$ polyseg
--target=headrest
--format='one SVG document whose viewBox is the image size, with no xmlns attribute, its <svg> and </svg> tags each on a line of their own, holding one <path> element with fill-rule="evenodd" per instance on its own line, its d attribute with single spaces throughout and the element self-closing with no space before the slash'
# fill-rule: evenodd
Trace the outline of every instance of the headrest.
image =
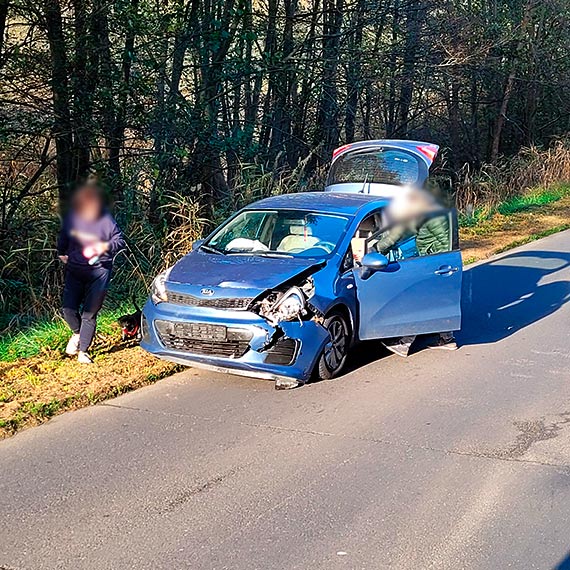
<svg viewBox="0 0 570 570">
<path fill-rule="evenodd" d="M 375 221 L 373 216 L 369 216 L 371 217 L 366 218 L 360 225 L 358 229 L 362 231 L 368 231 L 373 232 L 376 228 L 376 226 Z"/>
<path fill-rule="evenodd" d="M 289 227 L 289 233 L 293 235 L 304 235 L 310 236 L 312 235 L 312 231 L 310 227 L 309 226 L 297 225 L 293 225 Z"/>
</svg>

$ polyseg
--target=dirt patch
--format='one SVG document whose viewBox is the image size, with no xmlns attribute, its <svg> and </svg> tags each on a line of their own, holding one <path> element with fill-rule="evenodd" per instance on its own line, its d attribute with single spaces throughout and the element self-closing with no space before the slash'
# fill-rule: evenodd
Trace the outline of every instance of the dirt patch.
<svg viewBox="0 0 570 570">
<path fill-rule="evenodd" d="M 92 365 L 81 365 L 74 359 L 66 357 L 55 351 L 46 351 L 41 355 L 12 362 L 0 362 L 0 438 L 7 437 L 23 427 L 36 425 L 63 411 L 95 404 L 103 400 L 154 382 L 175 372 L 178 367 L 174 364 L 162 361 L 150 355 L 137 346 L 127 347 L 115 345 L 98 352 Z"/>
<path fill-rule="evenodd" d="M 460 237 L 462 253 L 464 262 L 472 262 L 487 258 L 494 254 L 541 237 L 554 230 L 559 231 L 570 227 L 570 196 L 565 196 L 558 201 L 522 212 L 506 215 L 496 213 L 489 218 L 473 227 L 460 228 Z"/>
</svg>

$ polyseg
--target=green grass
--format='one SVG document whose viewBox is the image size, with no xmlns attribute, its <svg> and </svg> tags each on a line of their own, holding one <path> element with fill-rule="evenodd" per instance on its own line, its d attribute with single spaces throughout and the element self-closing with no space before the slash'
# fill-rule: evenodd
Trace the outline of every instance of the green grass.
<svg viewBox="0 0 570 570">
<path fill-rule="evenodd" d="M 32 357 L 38 354 L 46 347 L 56 350 L 64 350 L 70 336 L 70 330 L 60 316 L 49 319 L 39 320 L 14 334 L 8 333 L 0 337 L 0 361 L 10 362 L 20 358 Z M 115 323 L 118 317 L 133 310 L 131 306 L 127 304 L 121 308 L 103 310 L 98 317 L 97 328 L 97 335 L 111 336 L 117 332 Z"/>
<path fill-rule="evenodd" d="M 492 213 L 488 208 L 479 208 L 468 214 L 461 212 L 460 211 L 458 217 L 459 227 L 464 228 L 472 228 L 487 220 L 491 217 Z"/>
<path fill-rule="evenodd" d="M 506 215 L 526 211 L 553 203 L 570 194 L 570 186 L 561 186 L 545 189 L 540 189 L 521 196 L 514 197 L 504 202 L 498 206 L 497 211 L 501 214 Z"/>
<path fill-rule="evenodd" d="M 547 188 L 535 189 L 523 195 L 513 197 L 501 203 L 496 208 L 483 207 L 485 208 L 478 208 L 468 215 L 463 213 L 459 214 L 459 226 L 472 228 L 476 227 L 483 222 L 489 220 L 497 212 L 506 216 L 521 212 L 527 211 L 553 203 L 570 194 L 570 185 L 560 185 Z"/>
</svg>

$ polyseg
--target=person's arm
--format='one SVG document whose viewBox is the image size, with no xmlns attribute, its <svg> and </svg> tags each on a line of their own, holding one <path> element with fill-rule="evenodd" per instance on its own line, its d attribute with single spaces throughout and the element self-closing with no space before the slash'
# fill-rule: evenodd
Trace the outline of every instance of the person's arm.
<svg viewBox="0 0 570 570">
<path fill-rule="evenodd" d="M 121 231 L 118 225 L 114 219 L 110 215 L 109 217 L 110 225 L 109 238 L 107 243 L 108 245 L 107 252 L 112 259 L 118 252 L 126 247 L 126 244 Z"/>
<path fill-rule="evenodd" d="M 403 225 L 398 225 L 383 233 L 378 240 L 378 241 L 373 244 L 373 246 L 376 251 L 385 255 L 393 248 L 395 244 L 399 242 L 404 235 L 405 235 L 406 231 Z"/>
<path fill-rule="evenodd" d="M 438 229 L 435 233 L 435 237 L 437 244 L 437 252 L 443 252 L 450 251 L 451 247 L 450 246 L 450 227 L 449 220 L 448 216 L 443 216 L 436 219 L 438 227 Z"/>
</svg>

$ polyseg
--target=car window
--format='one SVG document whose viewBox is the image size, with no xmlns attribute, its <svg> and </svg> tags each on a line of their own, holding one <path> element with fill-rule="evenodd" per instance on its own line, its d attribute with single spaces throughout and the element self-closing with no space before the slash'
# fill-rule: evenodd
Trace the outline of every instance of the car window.
<svg viewBox="0 0 570 570">
<path fill-rule="evenodd" d="M 407 224 L 401 224 L 385 229 L 374 236 L 367 241 L 367 251 L 375 251 L 386 255 L 390 261 L 399 261 L 420 256 L 424 256 L 447 252 L 452 250 L 452 221 L 450 212 L 442 215 L 434 215 L 425 217 L 421 220 L 415 220 Z"/>
<path fill-rule="evenodd" d="M 333 252 L 347 226 L 348 218 L 343 216 L 300 210 L 247 210 L 240 213 L 223 225 L 204 245 L 221 253 L 227 254 L 248 253 L 259 254 L 268 253 L 281 254 L 290 256 L 323 257 Z"/>
<path fill-rule="evenodd" d="M 420 159 L 408 152 L 397 149 L 372 148 L 374 149 L 356 150 L 342 154 L 332 165 L 326 185 L 345 183 L 373 183 L 397 185 L 412 185 L 417 184 L 421 176 Z"/>
<path fill-rule="evenodd" d="M 367 253 L 367 241 L 380 230 L 383 224 L 381 211 L 379 210 L 368 216 L 360 222 L 354 235 L 351 240 L 350 248 L 354 261 L 360 262 L 365 253 Z"/>
</svg>

